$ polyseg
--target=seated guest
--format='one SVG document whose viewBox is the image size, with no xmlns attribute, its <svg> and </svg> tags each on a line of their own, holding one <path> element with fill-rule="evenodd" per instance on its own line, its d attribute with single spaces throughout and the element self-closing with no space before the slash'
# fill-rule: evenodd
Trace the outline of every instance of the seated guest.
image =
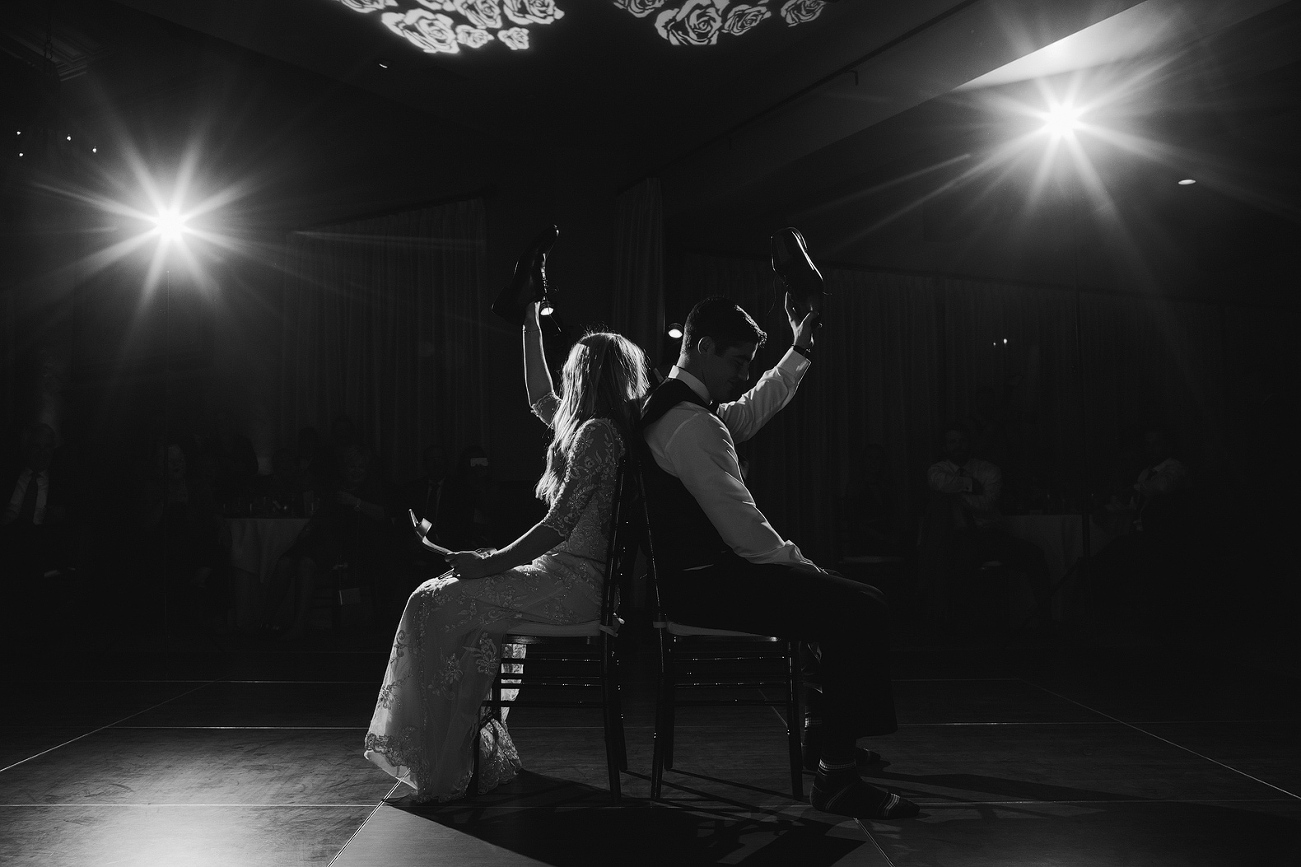
<svg viewBox="0 0 1301 867">
<path fill-rule="evenodd" d="M 288 448 L 279 448 L 272 455 L 272 474 L 257 477 L 253 490 L 254 494 L 269 501 L 273 514 L 296 516 L 303 514 L 303 490 L 300 486 L 295 452 Z"/>
<path fill-rule="evenodd" d="M 160 448 L 154 464 L 155 474 L 143 481 L 141 492 L 141 519 L 145 529 L 147 549 L 160 553 L 159 583 L 152 590 L 163 599 L 178 600 L 186 611 L 204 618 L 217 617 L 221 612 L 212 609 L 219 601 L 218 572 L 228 557 L 221 544 L 221 518 L 210 486 L 204 478 L 192 471 L 186 450 L 178 442 L 169 442 L 165 451 Z"/>
<path fill-rule="evenodd" d="M 56 435 L 52 427 L 39 421 L 28 426 L 22 431 L 19 454 L 0 482 L 0 495 L 3 499 L 0 516 L 0 562 L 11 576 L 29 580 L 38 578 L 48 571 L 66 565 L 66 540 L 59 527 L 66 521 L 69 494 L 67 481 L 53 471 Z"/>
<path fill-rule="evenodd" d="M 1135 529 L 1142 530 L 1146 519 L 1148 529 L 1159 533 L 1163 531 L 1162 521 L 1172 511 L 1171 505 L 1192 488 L 1188 468 L 1174 456 L 1169 437 L 1164 430 L 1158 427 L 1151 427 L 1144 433 L 1144 451 L 1148 464 L 1140 473 L 1133 487 L 1136 514 Z"/>
<path fill-rule="evenodd" d="M 286 642 L 301 638 L 306 630 L 312 600 L 320 575 L 345 562 L 352 568 L 364 569 L 377 563 L 382 553 L 388 518 L 387 497 L 374 472 L 371 452 L 353 445 L 342 453 L 343 476 L 338 488 L 325 496 L 294 544 L 278 561 L 269 592 L 272 607 L 268 613 L 273 622 L 287 622 Z"/>
<path fill-rule="evenodd" d="M 964 424 L 956 423 L 945 429 L 944 457 L 930 466 L 927 475 L 928 486 L 937 497 L 935 504 L 950 516 L 955 534 L 952 567 L 949 577 L 955 585 L 948 601 L 965 599 L 967 586 L 983 564 L 996 561 L 1026 576 L 1034 594 L 1039 625 L 1048 626 L 1050 619 L 1051 583 L 1044 553 L 1033 543 L 1014 537 L 1000 526 L 1002 517 L 998 505 L 1002 489 L 1002 473 L 997 465 L 972 455 L 970 436 Z M 950 610 L 941 612 L 946 617 L 956 613 Z"/>
<path fill-rule="evenodd" d="M 1165 621 L 1171 615 L 1181 574 L 1187 574 L 1196 558 L 1196 551 L 1204 550 L 1207 540 L 1195 538 L 1198 524 L 1188 509 L 1193 488 L 1188 467 L 1175 457 L 1168 433 L 1158 425 L 1149 426 L 1143 433 L 1143 467 L 1133 484 L 1112 497 L 1107 507 L 1112 518 L 1119 521 L 1120 534 L 1090 561 L 1085 616 L 1094 620 L 1094 626 L 1116 626 L 1128 616 L 1137 615 L 1152 621 Z"/>
<path fill-rule="evenodd" d="M 815 644 L 820 689 L 808 691 L 804 743 L 807 763 L 818 768 L 809 802 L 818 810 L 865 819 L 887 819 L 917 815 L 917 805 L 859 778 L 857 737 L 889 734 L 897 729 L 889 672 L 889 615 L 880 590 L 821 569 L 772 527 L 747 488 L 737 459 L 735 441 L 751 438 L 790 401 L 809 366 L 818 314 L 811 311 L 801 317 L 789 294 L 785 306 L 794 344 L 748 393 L 740 394 L 757 350 L 767 336 L 743 309 L 722 296 L 697 303 L 688 317 L 677 363 L 643 406 L 642 430 L 647 453 L 643 464 L 662 598 L 674 617 L 693 624 L 801 640 Z"/>
</svg>

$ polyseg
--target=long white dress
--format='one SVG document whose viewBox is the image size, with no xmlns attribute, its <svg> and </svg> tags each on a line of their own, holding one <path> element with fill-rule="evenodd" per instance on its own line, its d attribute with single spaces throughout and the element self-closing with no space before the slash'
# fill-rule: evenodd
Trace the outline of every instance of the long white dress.
<svg viewBox="0 0 1301 867">
<path fill-rule="evenodd" d="M 525 621 L 559 624 L 580 622 L 598 617 L 614 486 L 624 444 L 610 421 L 593 418 L 579 429 L 559 495 L 542 522 L 565 540 L 528 565 L 477 580 L 437 578 L 426 581 L 411 594 L 399 625 L 385 676 L 365 741 L 365 758 L 414 789 L 415 802 L 444 801 L 464 796 L 472 774 L 471 742 L 482 716 L 480 709 L 503 654 L 502 637 L 511 625 Z M 492 722 L 480 736 L 480 793 L 512 779 L 522 764 L 504 723 Z M 544 398 L 534 410 L 548 423 L 554 414 L 555 400 Z M 507 657 L 522 657 L 524 648 L 511 645 Z"/>
</svg>

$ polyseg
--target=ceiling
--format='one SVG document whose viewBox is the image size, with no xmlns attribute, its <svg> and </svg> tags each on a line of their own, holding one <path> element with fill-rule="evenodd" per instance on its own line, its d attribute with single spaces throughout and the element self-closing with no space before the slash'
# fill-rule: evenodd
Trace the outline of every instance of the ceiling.
<svg viewBox="0 0 1301 867">
<path fill-rule="evenodd" d="M 800 225 L 821 261 L 903 270 L 985 275 L 1030 281 L 1149 287 L 1217 285 L 1225 274 L 1249 275 L 1252 293 L 1295 271 L 1301 196 L 1297 148 L 1301 93 L 1301 1 L 1158 0 L 1065 3 L 1054 0 L 838 0 L 796 27 L 781 20 L 782 0 L 768 0 L 773 15 L 742 35 L 721 35 L 713 45 L 672 45 L 655 30 L 658 11 L 639 19 L 610 0 L 557 0 L 564 18 L 530 29 L 530 48 L 514 52 L 498 42 L 454 54 L 424 52 L 383 25 L 384 9 L 362 14 L 339 0 L 65 0 L 48 7 L 30 3 L 4 29 L 7 69 L 25 69 L 24 85 L 6 93 L 6 112 L 22 120 L 37 111 L 29 94 L 57 77 L 61 113 L 104 141 L 130 133 L 133 150 L 156 155 L 197 139 L 226 176 L 257 177 L 255 205 L 269 226 L 305 225 L 495 187 L 563 161 L 607 197 L 647 176 L 660 177 L 670 238 L 677 246 L 762 256 L 767 233 L 781 224 Z M 1072 92 L 1088 107 L 1082 130 L 1051 152 L 1034 113 Z M 421 8 L 415 0 L 391 0 L 397 11 Z"/>
</svg>

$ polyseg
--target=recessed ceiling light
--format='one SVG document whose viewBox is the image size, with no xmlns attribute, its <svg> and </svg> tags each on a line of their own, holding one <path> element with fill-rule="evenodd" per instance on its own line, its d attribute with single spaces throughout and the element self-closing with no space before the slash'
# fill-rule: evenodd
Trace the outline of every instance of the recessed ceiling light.
<svg viewBox="0 0 1301 867">
<path fill-rule="evenodd" d="M 383 61 L 379 61 L 378 64 L 381 68 L 387 69 L 389 67 L 388 66 L 387 62 Z"/>
<path fill-rule="evenodd" d="M 1197 180 L 1189 178 L 1178 180 L 1178 184 L 1186 186 L 1195 184 Z"/>
<path fill-rule="evenodd" d="M 72 140 L 72 138 L 70 135 L 66 137 L 67 142 Z"/>
</svg>

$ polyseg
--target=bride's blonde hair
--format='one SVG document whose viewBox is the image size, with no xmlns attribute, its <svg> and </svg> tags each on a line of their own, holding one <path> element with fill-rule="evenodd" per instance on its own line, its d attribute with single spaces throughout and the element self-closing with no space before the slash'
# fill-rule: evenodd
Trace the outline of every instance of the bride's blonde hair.
<svg viewBox="0 0 1301 867">
<path fill-rule="evenodd" d="M 559 404 L 553 420 L 554 437 L 548 449 L 546 469 L 535 488 L 537 496 L 549 504 L 553 504 L 560 491 L 579 429 L 587 421 L 594 418 L 609 419 L 628 443 L 639 416 L 640 402 L 649 389 L 646 356 L 636 344 L 621 335 L 607 332 L 591 332 L 582 337 L 571 350 L 562 371 Z"/>
</svg>

